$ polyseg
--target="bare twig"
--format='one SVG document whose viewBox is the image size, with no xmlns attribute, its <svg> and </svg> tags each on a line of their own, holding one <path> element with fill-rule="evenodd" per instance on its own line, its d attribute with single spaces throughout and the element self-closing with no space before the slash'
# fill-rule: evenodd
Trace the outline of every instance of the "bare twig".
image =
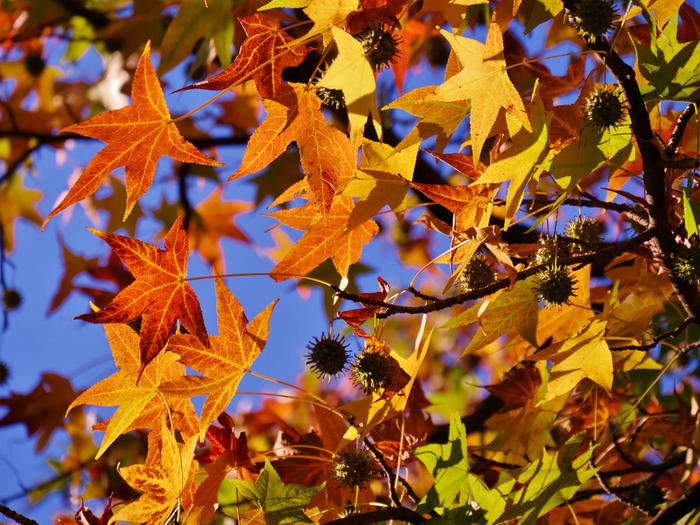
<svg viewBox="0 0 700 525">
<path fill-rule="evenodd" d="M 700 481 L 689 489 L 678 499 L 659 512 L 649 525 L 671 525 L 677 523 L 682 518 L 692 511 L 699 508 L 700 496 Z"/>
<path fill-rule="evenodd" d="M 669 158 L 675 156 L 678 147 L 679 147 L 682 137 L 689 122 L 696 110 L 695 103 L 690 103 L 679 115 L 668 143 L 664 149 L 665 155 Z"/>
<path fill-rule="evenodd" d="M 375 523 L 390 520 L 400 520 L 409 523 L 417 524 L 427 521 L 423 516 L 412 510 L 405 507 L 392 507 L 384 509 L 365 513 L 354 514 L 328 522 L 326 525 L 365 525 L 371 523 Z"/>
<path fill-rule="evenodd" d="M 640 345 L 630 345 L 610 347 L 610 351 L 623 351 L 627 350 L 644 351 L 650 350 L 663 340 L 669 338 L 674 337 L 686 328 L 695 319 L 688 317 L 675 328 L 662 333 L 654 337 L 651 342 Z"/>
<path fill-rule="evenodd" d="M 1 513 L 21 525 L 39 525 L 39 523 L 26 516 L 25 516 L 2 504 L 0 504 L 0 513 Z"/>
</svg>

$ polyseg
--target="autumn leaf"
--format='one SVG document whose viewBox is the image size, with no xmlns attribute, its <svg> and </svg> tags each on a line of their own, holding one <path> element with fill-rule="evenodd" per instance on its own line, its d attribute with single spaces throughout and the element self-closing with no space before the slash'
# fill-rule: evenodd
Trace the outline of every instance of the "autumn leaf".
<svg viewBox="0 0 700 525">
<path fill-rule="evenodd" d="M 180 498 L 187 485 L 194 483 L 197 466 L 197 462 L 193 460 L 194 450 L 197 440 L 196 436 L 190 437 L 180 449 L 176 441 L 172 430 L 167 428 L 164 417 L 161 428 L 162 446 L 160 453 L 160 461 L 145 465 L 134 465 L 120 468 L 119 473 L 128 484 L 135 489 L 144 492 L 138 499 L 119 509 L 110 521 L 125 521 L 156 524 L 165 523 L 172 512 L 180 502 Z"/>
<path fill-rule="evenodd" d="M 377 135 L 381 140 L 382 134 L 382 127 L 376 101 L 376 86 L 374 69 L 365 54 L 362 44 L 351 35 L 337 27 L 332 27 L 331 31 L 335 42 L 338 48 L 338 55 L 317 85 L 325 88 L 342 90 L 349 117 L 351 142 L 356 145 L 361 138 L 369 115 Z"/>
<path fill-rule="evenodd" d="M 267 99 L 277 99 L 282 92 L 282 72 L 285 68 L 299 65 L 308 53 L 310 49 L 300 44 L 289 45 L 295 40 L 284 31 L 277 16 L 269 13 L 257 14 L 239 19 L 247 35 L 234 62 L 227 68 L 218 74 L 204 81 L 196 83 L 178 90 L 183 91 L 193 89 L 222 90 L 246 80 L 252 76 L 260 96 Z"/>
<path fill-rule="evenodd" d="M 470 107 L 469 102 L 462 99 L 451 101 L 438 100 L 436 94 L 437 86 L 425 86 L 411 91 L 387 105 L 382 109 L 400 109 L 420 118 L 414 129 L 406 135 L 395 148 L 399 150 L 409 147 L 433 136 L 437 135 L 435 148 L 441 152 L 450 141 L 453 134 L 461 122 L 469 115 Z"/>
<path fill-rule="evenodd" d="M 103 309 L 96 312 L 80 315 L 75 318 L 94 323 L 124 323 L 141 316 L 140 346 L 141 366 L 139 374 L 163 349 L 177 319 L 181 321 L 186 329 L 195 335 L 204 346 L 209 345 L 198 299 L 187 281 L 187 261 L 189 253 L 187 235 L 182 228 L 182 221 L 179 217 L 173 224 L 164 241 L 165 251 L 145 242 L 115 234 L 108 234 L 91 229 L 93 233 L 106 242 L 122 260 L 131 274 L 135 277 L 135 281 L 122 291 Z"/>
<path fill-rule="evenodd" d="M 612 387 L 613 377 L 613 365 L 611 352 L 604 338 L 606 322 L 600 319 L 594 318 L 581 332 L 560 343 L 549 347 L 533 355 L 531 359 L 552 361 L 552 365 L 545 400 L 551 400 L 560 395 L 570 392 L 582 379 L 587 378 L 595 382 L 609 392 Z"/>
<path fill-rule="evenodd" d="M 188 376 L 180 378 L 163 386 L 165 391 L 180 395 L 200 395 L 206 392 L 210 393 L 204 404 L 200 418 L 200 437 L 203 439 L 208 428 L 226 408 L 233 397 L 243 376 L 264 348 L 268 333 L 270 316 L 277 301 L 273 302 L 248 324 L 243 308 L 239 302 L 220 279 L 216 279 L 216 287 L 219 336 L 209 336 L 209 343 L 204 345 L 198 337 L 187 334 L 175 334 L 170 339 L 167 349 L 180 355 L 183 364 L 206 376 Z"/>
<path fill-rule="evenodd" d="M 367 304 L 363 304 L 362 308 L 343 311 L 338 313 L 338 317 L 344 320 L 350 326 L 357 328 L 364 322 L 374 316 L 382 307 Z M 382 277 L 376 277 L 380 288 L 380 292 L 366 293 L 359 294 L 360 297 L 384 302 L 390 290 L 389 284 Z"/>
<path fill-rule="evenodd" d="M 533 92 L 531 113 L 532 124 L 523 125 L 519 119 L 507 112 L 506 119 L 512 144 L 499 159 L 489 165 L 483 174 L 474 184 L 490 184 L 510 181 L 506 202 L 505 215 L 509 218 L 514 216 L 521 203 L 527 185 L 532 179 L 537 180 L 542 171 L 538 163 L 542 160 L 548 149 L 548 132 L 551 115 L 545 113 L 544 107 L 537 84 Z"/>
<path fill-rule="evenodd" d="M 311 0 L 304 9 L 304 12 L 314 24 L 307 34 L 302 37 L 305 40 L 320 34 L 323 36 L 323 43 L 326 47 L 331 41 L 331 31 L 333 27 L 344 27 L 346 18 L 349 14 L 357 9 L 358 4 L 358 0 Z"/>
<path fill-rule="evenodd" d="M 98 459 L 116 439 L 122 434 L 136 428 L 159 428 L 162 417 L 169 411 L 179 428 L 188 436 L 196 434 L 196 416 L 190 400 L 164 393 L 160 388 L 161 383 L 184 375 L 184 367 L 177 362 L 177 355 L 170 353 L 164 353 L 157 356 L 153 365 L 145 369 L 142 375 L 138 347 L 138 336 L 128 325 L 116 324 L 104 327 L 118 371 L 80 394 L 70 405 L 66 413 L 78 405 L 119 406 L 106 425 L 100 424 L 98 428 L 105 432 L 104 438 L 96 455 Z"/>
<path fill-rule="evenodd" d="M 312 225 L 309 229 L 277 265 L 270 272 L 271 276 L 278 282 L 289 278 L 293 275 L 305 275 L 330 257 L 341 276 L 347 276 L 350 265 L 358 261 L 364 247 L 378 231 L 378 226 L 373 220 L 369 220 L 347 233 L 347 225 L 353 209 L 353 203 L 351 197 L 339 196 L 334 200 L 326 221 L 322 219 Z M 308 207 L 308 205 L 298 208 L 300 212 Z"/>
<path fill-rule="evenodd" d="M 41 223 L 41 218 L 36 209 L 36 204 L 40 200 L 42 195 L 40 191 L 27 188 L 23 183 L 23 176 L 16 175 L 0 186 L 0 227 L 3 231 L 2 244 L 0 248 L 8 252 L 12 252 L 14 248 L 14 240 L 15 222 L 19 217 L 37 225 Z"/>
<path fill-rule="evenodd" d="M 184 139 L 171 119 L 158 78 L 150 60 L 150 41 L 145 47 L 135 74 L 131 93 L 133 104 L 122 109 L 102 113 L 84 122 L 66 127 L 61 132 L 75 133 L 109 143 L 91 161 L 62 200 L 47 217 L 42 226 L 42 230 L 51 218 L 72 205 L 94 193 L 109 174 L 120 166 L 124 166 L 127 191 L 127 198 L 124 219 L 128 217 L 135 204 L 151 185 L 159 158 L 165 155 L 182 162 L 218 166 L 222 164 L 207 157 Z"/>
<path fill-rule="evenodd" d="M 73 389 L 69 380 L 57 374 L 51 373 L 44 373 L 36 387 L 30 392 L 26 394 L 19 394 L 12 392 L 9 397 L 0 398 L 0 406 L 9 409 L 0 420 L 0 427 L 22 422 L 26 427 L 28 435 L 38 434 L 39 438 L 36 444 L 36 452 L 44 449 L 54 431 L 64 427 L 64 413 L 75 396 Z"/>
<path fill-rule="evenodd" d="M 473 39 L 454 35 L 444 30 L 440 31 L 452 47 L 459 60 L 462 68 L 460 72 L 448 79 L 436 89 L 433 100 L 446 101 L 469 100 L 471 104 L 471 131 L 473 154 L 475 165 L 480 158 L 484 142 L 488 138 L 501 107 L 529 133 L 532 129 L 520 95 L 508 78 L 503 52 L 503 43 L 501 30 L 496 21 L 492 19 L 485 44 Z"/>
<path fill-rule="evenodd" d="M 321 103 L 313 91 L 300 84 L 290 84 L 281 101 L 266 101 L 265 106 L 267 113 L 266 119 L 251 136 L 239 169 L 228 179 L 231 181 L 261 170 L 283 153 L 291 142 L 295 141 L 299 148 L 302 168 L 306 174 L 313 198 L 313 202 L 324 215 L 329 213 L 334 194 L 337 187 L 352 176 L 355 166 L 356 151 L 345 134 L 327 123 L 320 109 Z"/>
</svg>

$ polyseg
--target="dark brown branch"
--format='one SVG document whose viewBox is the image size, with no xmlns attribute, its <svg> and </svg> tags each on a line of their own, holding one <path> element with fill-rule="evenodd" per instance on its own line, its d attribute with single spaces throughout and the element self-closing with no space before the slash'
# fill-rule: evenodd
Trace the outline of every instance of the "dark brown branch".
<svg viewBox="0 0 700 525">
<path fill-rule="evenodd" d="M 663 146 L 654 134 L 646 107 L 637 82 L 634 69 L 622 60 L 605 38 L 598 36 L 587 40 L 587 47 L 595 52 L 614 76 L 622 93 L 624 103 L 631 119 L 631 130 L 638 147 L 642 161 L 643 181 L 649 207 L 650 220 L 649 228 L 655 230 L 654 243 L 662 258 L 663 265 L 668 273 L 675 292 L 687 313 L 692 317 L 700 319 L 700 294 L 695 286 L 676 276 L 672 270 L 677 248 L 666 211 L 665 164 L 669 158 L 665 155 Z M 576 11 L 577 5 L 576 0 L 564 0 L 564 6 L 569 13 Z"/>
<path fill-rule="evenodd" d="M 374 457 L 380 464 L 387 478 L 389 486 L 390 499 L 395 507 L 403 507 L 396 491 L 395 482 L 395 474 L 388 464 L 380 451 L 376 449 L 369 439 L 366 437 L 363 441 L 365 445 L 371 452 Z"/>
<path fill-rule="evenodd" d="M 608 471 L 600 471 L 599 475 L 604 478 L 608 478 L 638 473 L 662 473 L 678 466 L 684 463 L 686 458 L 686 453 L 681 453 L 670 457 L 669 459 L 657 464 L 644 464 L 634 463 L 634 466 L 623 469 L 612 470 Z"/>
<path fill-rule="evenodd" d="M 627 350 L 646 351 L 652 349 L 659 343 L 665 339 L 674 337 L 686 328 L 694 320 L 689 317 L 684 320 L 679 326 L 671 330 L 662 333 L 654 337 L 651 342 L 641 345 L 628 345 L 624 346 L 610 347 L 610 351 L 622 351 Z"/>
<path fill-rule="evenodd" d="M 412 510 L 405 507 L 394 507 L 365 513 L 355 514 L 328 522 L 326 525 L 365 525 L 371 523 L 375 523 L 390 520 L 400 520 L 409 523 L 419 524 L 428 521 L 423 516 Z"/>
<path fill-rule="evenodd" d="M 1 513 L 21 525 L 39 525 L 39 523 L 25 516 L 2 504 L 0 504 L 0 513 Z"/>
<path fill-rule="evenodd" d="M 510 286 L 510 279 L 501 279 L 486 287 L 442 299 L 436 300 L 421 306 L 410 306 L 398 305 L 376 300 L 342 290 L 336 286 L 331 287 L 338 297 L 362 304 L 381 307 L 385 310 L 377 315 L 378 318 L 384 318 L 397 314 L 414 314 L 427 313 L 444 309 L 489 295 L 499 290 Z M 653 230 L 648 230 L 630 240 L 607 244 L 595 253 L 561 258 L 560 264 L 567 265 L 588 264 L 600 257 L 606 255 L 619 255 L 635 248 L 653 237 Z M 547 265 L 537 265 L 518 272 L 516 281 L 523 280 L 541 271 Z"/>
<path fill-rule="evenodd" d="M 648 525 L 670 525 L 678 523 L 678 521 L 689 513 L 700 507 L 700 481 L 685 492 L 681 497 L 657 514 L 655 518 Z"/>
<path fill-rule="evenodd" d="M 188 231 L 190 222 L 193 214 L 193 210 L 187 191 L 187 180 L 189 165 L 185 163 L 182 164 L 177 167 L 176 175 L 178 184 L 179 200 L 181 206 L 183 210 L 183 230 Z"/>
<path fill-rule="evenodd" d="M 665 155 L 669 158 L 675 156 L 678 147 L 679 147 L 682 137 L 689 122 L 696 110 L 695 103 L 691 103 L 681 112 L 677 119 L 675 126 L 668 143 L 664 149 Z"/>
<path fill-rule="evenodd" d="M 614 211 L 621 213 L 629 213 L 634 210 L 631 206 L 624 204 L 603 201 L 593 198 L 580 199 L 574 198 L 567 198 L 560 204 L 567 206 L 574 206 L 584 208 L 596 208 Z M 533 199 L 523 199 L 521 204 L 528 205 L 540 205 L 544 208 L 554 203 L 555 201 L 551 201 L 545 198 L 537 198 Z M 534 210 L 536 214 L 538 210 Z"/>
</svg>

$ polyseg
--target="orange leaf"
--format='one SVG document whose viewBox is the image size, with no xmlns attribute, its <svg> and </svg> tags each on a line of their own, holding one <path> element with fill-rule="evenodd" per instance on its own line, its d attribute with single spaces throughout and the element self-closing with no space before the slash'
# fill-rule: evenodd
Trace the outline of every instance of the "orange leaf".
<svg viewBox="0 0 700 525">
<path fill-rule="evenodd" d="M 287 274 L 304 275 L 330 257 L 341 276 L 346 276 L 350 265 L 358 261 L 363 247 L 378 231 L 378 225 L 372 220 L 366 221 L 356 228 L 347 233 L 347 224 L 354 207 L 352 198 L 344 196 L 338 196 L 333 202 L 326 221 L 322 220 L 313 225 L 270 273 L 277 282 L 290 278 Z M 299 210 L 304 210 L 304 206 Z"/>
<path fill-rule="evenodd" d="M 270 316 L 277 301 L 273 302 L 248 324 L 243 308 L 237 299 L 228 289 L 221 279 L 216 279 L 216 286 L 219 336 L 209 336 L 210 345 L 203 345 L 199 338 L 188 334 L 176 334 L 170 338 L 168 349 L 180 355 L 183 364 L 206 376 L 185 376 L 162 387 L 166 391 L 186 396 L 208 394 L 200 419 L 200 436 L 203 438 L 208 428 L 226 408 L 233 397 L 244 374 L 263 349 L 268 335 Z"/>
<path fill-rule="evenodd" d="M 338 317 L 342 319 L 351 326 L 357 328 L 365 321 L 375 315 L 382 307 L 360 303 L 363 304 L 363 308 L 344 311 L 338 313 Z M 380 292 L 358 294 L 362 297 L 379 301 L 384 301 L 389 293 L 390 288 L 387 282 L 381 277 L 377 277 L 377 281 L 379 282 Z"/>
<path fill-rule="evenodd" d="M 288 44 L 294 40 L 280 27 L 278 17 L 266 13 L 248 16 L 238 19 L 246 32 L 247 38 L 242 45 L 238 55 L 232 64 L 220 73 L 206 80 L 183 88 L 177 91 L 193 89 L 222 90 L 246 80 L 252 75 L 261 98 L 274 99 L 280 95 L 283 82 L 281 73 L 285 68 L 299 65 L 308 53 L 310 48 L 303 46 L 292 47 Z"/>
<path fill-rule="evenodd" d="M 159 158 L 165 155 L 182 162 L 207 165 L 223 165 L 206 156 L 184 139 L 171 119 L 158 78 L 150 60 L 150 42 L 147 42 L 135 74 L 131 93 L 133 104 L 122 109 L 102 113 L 84 122 L 66 127 L 61 132 L 76 133 L 108 143 L 92 160 L 60 203 L 48 216 L 43 223 L 42 229 L 51 218 L 75 203 L 93 194 L 109 174 L 119 167 L 124 166 L 127 191 L 127 198 L 124 220 L 128 216 L 138 200 L 151 185 Z"/>
<path fill-rule="evenodd" d="M 308 90 L 303 84 L 290 84 L 278 101 L 266 101 L 265 106 L 267 117 L 250 138 L 240 168 L 228 179 L 231 181 L 262 169 L 284 152 L 289 144 L 294 140 L 299 148 L 302 167 L 306 174 L 315 205 L 325 216 L 329 212 L 336 188 L 343 182 L 352 177 L 356 162 L 356 150 L 346 135 L 336 128 L 326 123 L 324 116 L 320 109 L 321 103 L 312 90 Z"/>
<path fill-rule="evenodd" d="M 136 501 L 130 503 L 118 511 L 110 521 L 123 521 L 143 523 L 166 523 L 171 513 L 181 502 L 181 496 L 185 490 L 194 484 L 197 470 L 197 462 L 193 460 L 196 437 L 191 437 L 180 449 L 171 430 L 167 428 L 163 419 L 161 430 L 162 444 L 159 461 L 144 465 L 134 465 L 118 469 L 119 473 L 126 482 L 135 489 L 144 492 Z"/>
<path fill-rule="evenodd" d="M 118 371 L 80 394 L 69 406 L 66 413 L 76 406 L 86 404 L 100 406 L 118 406 L 117 410 L 107 424 L 101 423 L 95 428 L 106 432 L 96 457 L 99 458 L 112 443 L 122 434 L 137 428 L 158 428 L 162 417 L 170 410 L 177 428 L 183 430 L 183 434 L 189 436 L 194 434 L 196 417 L 191 402 L 165 393 L 166 406 L 161 395 L 160 385 L 163 381 L 175 379 L 184 373 L 184 368 L 176 362 L 176 355 L 168 353 L 160 354 L 156 359 L 154 365 L 149 367 L 141 375 L 141 366 L 138 351 L 138 336 L 128 325 L 106 325 L 105 330 Z"/>
<path fill-rule="evenodd" d="M 147 364 L 155 358 L 165 345 L 175 322 L 178 317 L 186 329 L 197 337 L 202 344 L 208 347 L 209 343 L 198 299 L 186 279 L 188 251 L 187 233 L 182 229 L 182 218 L 177 218 L 164 240 L 165 251 L 145 242 L 115 234 L 108 234 L 90 229 L 96 235 L 106 242 L 122 260 L 136 280 L 118 294 L 110 304 L 100 311 L 81 315 L 75 318 L 95 323 L 124 323 L 141 316 L 140 345 L 141 366 L 139 376 Z"/>
</svg>

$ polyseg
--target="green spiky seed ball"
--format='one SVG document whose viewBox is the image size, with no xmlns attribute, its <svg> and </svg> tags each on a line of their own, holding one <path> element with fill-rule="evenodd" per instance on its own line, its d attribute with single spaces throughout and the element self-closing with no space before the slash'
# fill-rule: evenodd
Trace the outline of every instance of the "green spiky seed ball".
<svg viewBox="0 0 700 525">
<path fill-rule="evenodd" d="M 335 464 L 333 468 L 333 476 L 340 486 L 349 488 L 362 487 L 368 483 L 377 473 L 372 455 L 368 450 L 362 449 L 349 448 L 339 453 Z"/>
<path fill-rule="evenodd" d="M 604 226 L 600 221 L 586 217 L 578 217 L 569 222 L 565 230 L 565 235 L 570 238 L 581 242 L 579 243 L 570 243 L 569 249 L 570 253 L 575 255 L 588 253 L 597 249 L 601 243 L 601 236 L 604 230 Z"/>
<path fill-rule="evenodd" d="M 9 370 L 6 364 L 5 363 L 0 361 L 0 385 L 4 385 L 6 383 L 9 376 Z"/>
<path fill-rule="evenodd" d="M 399 43 L 397 39 L 393 36 L 392 32 L 387 30 L 380 24 L 372 24 L 360 33 L 353 35 L 362 45 L 366 55 L 374 65 L 375 69 L 380 70 L 392 63 L 400 56 Z"/>
<path fill-rule="evenodd" d="M 354 384 L 366 394 L 371 394 L 386 386 L 390 382 L 391 364 L 388 356 L 381 352 L 366 350 L 358 355 L 352 366 L 351 374 Z"/>
<path fill-rule="evenodd" d="M 535 283 L 533 291 L 538 297 L 548 307 L 560 306 L 568 302 L 569 298 L 573 295 L 576 282 L 574 278 L 566 267 L 553 265 L 541 271 L 535 276 Z"/>
<path fill-rule="evenodd" d="M 586 100 L 584 110 L 584 117 L 587 123 L 600 132 L 617 127 L 622 121 L 624 114 L 624 109 L 622 101 L 618 92 L 609 90 L 595 90 Z"/>
<path fill-rule="evenodd" d="M 306 363 L 316 374 L 329 380 L 338 374 L 342 373 L 348 363 L 349 355 L 347 347 L 344 338 L 340 336 L 326 336 L 323 332 L 320 339 L 315 337 L 306 347 L 311 351 L 305 355 L 306 359 Z"/>
<path fill-rule="evenodd" d="M 674 273 L 683 280 L 695 286 L 700 285 L 700 248 L 695 246 L 691 248 L 685 248 L 679 252 L 679 253 L 674 264 Z"/>
<path fill-rule="evenodd" d="M 485 287 L 494 282 L 494 273 L 486 256 L 482 254 L 475 254 L 466 265 L 458 281 L 458 288 L 463 292 L 467 292 Z"/>
<path fill-rule="evenodd" d="M 16 290 L 10 289 L 5 289 L 3 293 L 3 303 L 4 309 L 8 311 L 18 308 L 21 303 L 22 299 L 20 294 Z"/>
<path fill-rule="evenodd" d="M 613 26 L 616 15 L 613 0 L 581 0 L 578 8 L 569 15 L 569 22 L 578 32 L 580 36 L 587 40 L 597 36 L 601 36 L 608 32 Z"/>
<path fill-rule="evenodd" d="M 539 243 L 541 247 L 533 254 L 532 261 L 534 265 L 547 264 L 552 264 L 561 258 L 570 255 L 568 243 L 564 243 L 557 237 L 542 236 L 540 239 Z"/>
</svg>

